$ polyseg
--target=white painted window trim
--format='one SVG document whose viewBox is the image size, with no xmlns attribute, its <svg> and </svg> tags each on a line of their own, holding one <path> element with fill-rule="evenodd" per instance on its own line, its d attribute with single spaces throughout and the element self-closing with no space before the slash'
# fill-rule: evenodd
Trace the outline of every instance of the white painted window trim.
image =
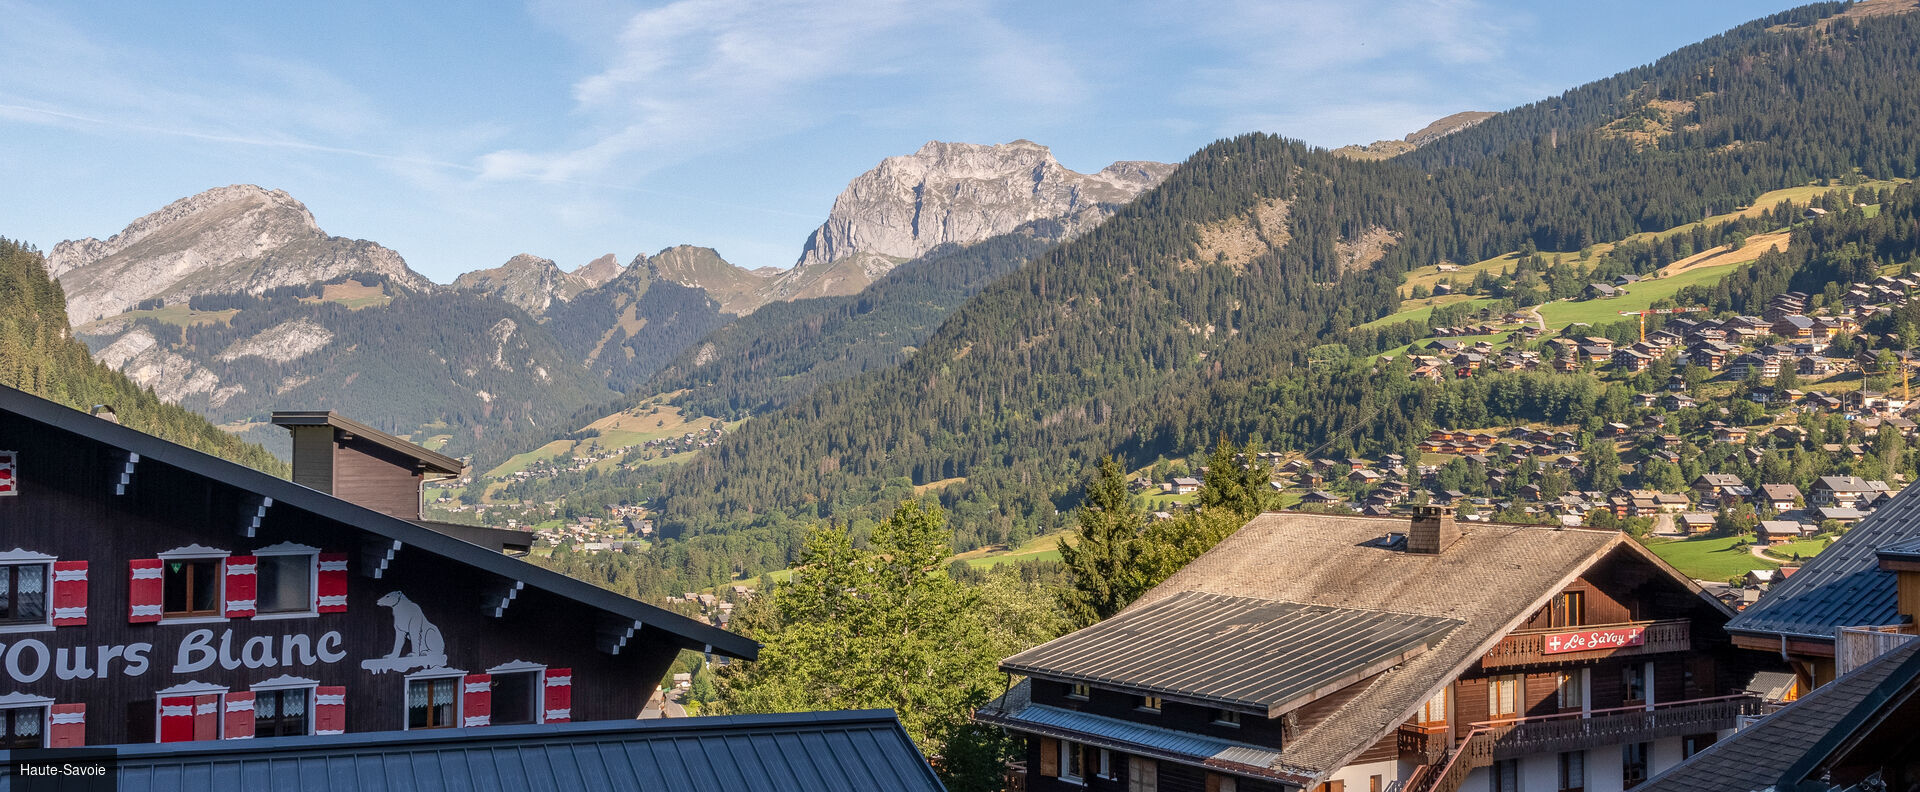
<svg viewBox="0 0 1920 792">
<path fill-rule="evenodd" d="M 17 623 L 0 626 L 0 634 L 14 634 L 48 632 L 56 629 L 52 622 L 54 611 L 54 577 L 53 564 L 58 561 L 57 557 L 17 547 L 12 551 L 0 552 L 0 566 L 10 566 L 36 564 L 43 564 L 46 568 L 44 581 L 46 605 L 41 623 Z"/>
<path fill-rule="evenodd" d="M 253 552 L 254 558 L 302 555 L 309 556 L 308 568 L 309 592 L 307 607 L 303 610 L 280 612 L 262 612 L 257 609 L 252 619 L 256 621 L 266 621 L 308 618 L 316 618 L 320 615 L 317 610 L 318 596 L 319 548 L 291 542 L 283 542 L 278 544 L 257 549 Z M 256 560 L 256 604 L 259 600 L 258 576 Z"/>
<path fill-rule="evenodd" d="M 161 718 L 163 710 L 160 700 L 165 697 L 212 695 L 216 695 L 216 740 L 225 739 L 225 694 L 230 692 L 230 688 L 226 686 L 190 681 L 156 691 L 154 701 L 154 743 L 161 744 Z"/>
<path fill-rule="evenodd" d="M 1061 782 L 1083 786 L 1086 785 L 1084 774 L 1087 768 L 1083 766 L 1080 768 L 1083 775 L 1070 775 L 1068 769 L 1071 765 L 1069 758 L 1075 754 L 1082 745 L 1065 739 L 1057 741 L 1058 759 L 1060 771 L 1058 778 Z M 1082 762 L 1086 758 L 1082 754 Z"/>
<path fill-rule="evenodd" d="M 409 697 L 408 690 L 413 682 L 438 679 L 451 678 L 455 680 L 455 686 L 453 726 L 425 729 L 425 731 L 437 731 L 441 728 L 462 728 L 464 723 L 464 690 L 460 682 L 469 673 L 465 670 L 442 667 L 443 668 L 426 669 L 408 674 L 403 681 L 402 695 L 399 700 L 402 730 L 411 730 L 408 701 Z"/>
<path fill-rule="evenodd" d="M 534 673 L 534 679 L 532 708 L 535 715 L 534 725 L 545 723 L 546 712 L 545 701 L 545 681 L 547 666 L 515 659 L 516 660 L 489 668 L 486 673 L 490 675 L 525 673 Z"/>
<path fill-rule="evenodd" d="M 42 716 L 40 742 L 40 748 L 49 748 L 52 726 L 50 709 L 54 701 L 50 698 L 34 696 L 20 693 L 16 693 L 0 698 L 0 711 L 11 710 L 40 709 Z"/>
<path fill-rule="evenodd" d="M 315 714 L 317 703 L 317 689 L 320 680 L 283 675 L 250 685 L 249 690 L 256 694 L 256 707 L 258 694 L 265 692 L 279 692 L 289 690 L 307 690 L 308 694 L 305 733 L 308 737 L 315 733 L 317 720 Z M 256 721 L 258 717 L 256 708 Z"/>
<path fill-rule="evenodd" d="M 183 625 L 225 623 L 230 620 L 225 614 L 225 585 L 226 579 L 225 560 L 232 555 L 230 551 L 201 546 L 196 543 L 162 552 L 155 557 L 161 560 L 220 560 L 215 574 L 219 587 L 216 599 L 222 612 L 209 616 L 171 617 L 165 614 L 165 566 L 162 567 L 162 618 L 158 623 L 162 625 Z"/>
</svg>

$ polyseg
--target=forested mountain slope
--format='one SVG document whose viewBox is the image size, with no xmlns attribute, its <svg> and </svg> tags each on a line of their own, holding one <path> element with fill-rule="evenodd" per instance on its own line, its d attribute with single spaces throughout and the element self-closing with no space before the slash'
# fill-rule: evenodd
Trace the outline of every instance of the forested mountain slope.
<svg viewBox="0 0 1920 792">
<path fill-rule="evenodd" d="M 1253 135 L 1210 145 L 1098 230 L 1039 257 L 967 302 L 903 366 L 823 388 L 767 419 L 754 421 L 666 480 L 663 525 L 683 536 L 761 528 L 772 541 L 804 520 L 866 517 L 912 486 L 964 478 L 939 490 L 963 542 L 1002 541 L 1012 531 L 1048 528 L 1091 459 L 1112 450 L 1137 460 L 1199 448 L 1217 431 L 1243 438 L 1300 399 L 1305 353 L 1360 323 L 1393 311 L 1402 273 L 1415 265 L 1481 260 L 1531 243 L 1550 250 L 1662 229 L 1743 204 L 1767 189 L 1856 172 L 1875 178 L 1910 177 L 1920 163 L 1920 25 L 1912 14 L 1815 26 L 1844 7 L 1834 3 L 1775 15 L 1677 52 L 1656 63 L 1505 114 L 1392 161 L 1355 163 L 1279 138 Z M 1310 419 L 1288 442 L 1308 446 L 1347 428 Z M 1346 392 L 1355 405 L 1340 416 L 1363 421 L 1381 413 L 1367 393 Z"/>
<path fill-rule="evenodd" d="M 99 403 L 112 406 L 120 423 L 211 454 L 284 476 L 287 467 L 260 447 L 227 434 L 192 412 L 164 402 L 123 375 L 93 361 L 85 345 L 70 336 L 63 290 L 47 273 L 43 257 L 37 251 L 10 240 L 0 239 L 0 385 L 20 389 L 84 411 Z"/>
</svg>

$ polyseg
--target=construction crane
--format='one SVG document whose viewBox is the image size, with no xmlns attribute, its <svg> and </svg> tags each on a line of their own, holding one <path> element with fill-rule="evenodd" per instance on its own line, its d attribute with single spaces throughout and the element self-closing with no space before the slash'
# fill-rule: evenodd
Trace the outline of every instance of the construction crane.
<svg viewBox="0 0 1920 792">
<path fill-rule="evenodd" d="M 1650 314 L 1673 314 L 1692 313 L 1706 311 L 1705 307 L 1690 307 L 1686 308 L 1665 308 L 1655 309 L 1651 308 L 1638 311 L 1622 311 L 1617 313 L 1623 316 L 1633 315 L 1639 317 L 1639 340 L 1644 342 L 1646 337 L 1645 328 L 1645 317 Z"/>
</svg>

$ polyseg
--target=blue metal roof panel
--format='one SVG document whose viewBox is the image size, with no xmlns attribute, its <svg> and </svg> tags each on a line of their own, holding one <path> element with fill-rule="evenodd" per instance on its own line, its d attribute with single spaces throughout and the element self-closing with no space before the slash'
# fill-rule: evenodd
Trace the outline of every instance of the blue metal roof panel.
<svg viewBox="0 0 1920 792">
<path fill-rule="evenodd" d="M 1866 518 L 1787 579 L 1773 584 L 1768 592 L 1726 624 L 1729 632 L 1832 639 L 1838 627 L 1892 624 L 1898 620 L 1895 574 L 1878 569 L 1878 548 L 1920 540 L 1920 487 L 1909 487 Z"/>
<path fill-rule="evenodd" d="M 943 792 L 943 787 L 890 711 L 862 711 L 588 723 L 262 739 L 251 741 L 118 746 L 116 786 L 128 792 L 237 792 L 268 789 L 331 792 L 562 792 Z M 12 762 L 30 756 L 30 752 L 0 752 L 0 792 L 12 792 Z"/>
</svg>

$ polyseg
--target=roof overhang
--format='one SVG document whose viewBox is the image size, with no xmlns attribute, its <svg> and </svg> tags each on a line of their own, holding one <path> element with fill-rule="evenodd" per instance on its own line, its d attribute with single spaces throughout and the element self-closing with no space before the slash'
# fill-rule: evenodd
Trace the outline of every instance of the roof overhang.
<svg viewBox="0 0 1920 792">
<path fill-rule="evenodd" d="M 458 477 L 466 471 L 466 465 L 460 461 L 328 410 L 324 411 L 274 411 L 270 422 L 281 427 L 310 426 L 330 426 L 340 433 L 364 440 L 413 459 L 425 470 L 446 477 Z"/>
<path fill-rule="evenodd" d="M 87 440 L 139 455 L 142 461 L 163 464 L 273 500 L 276 507 L 293 507 L 374 535 L 473 567 L 591 607 L 622 623 L 636 623 L 675 635 L 683 648 L 709 651 L 740 659 L 755 660 L 760 645 L 747 638 L 506 555 L 334 497 L 294 483 L 61 405 L 6 386 L 0 386 L 0 409 Z"/>
</svg>

